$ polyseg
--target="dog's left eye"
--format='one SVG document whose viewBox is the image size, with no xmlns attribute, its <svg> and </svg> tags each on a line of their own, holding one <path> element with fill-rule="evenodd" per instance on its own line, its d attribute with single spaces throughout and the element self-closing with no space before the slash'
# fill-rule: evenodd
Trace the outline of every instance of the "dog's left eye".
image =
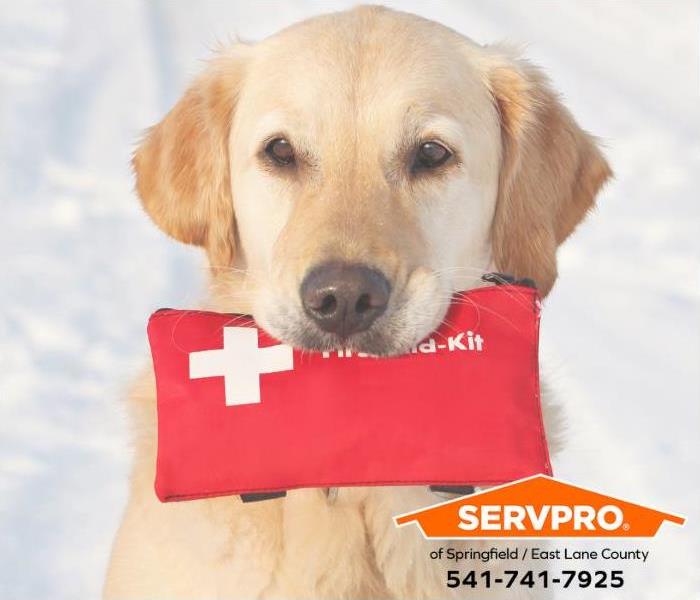
<svg viewBox="0 0 700 600">
<path fill-rule="evenodd" d="M 419 146 L 415 155 L 414 162 L 412 166 L 412 170 L 429 169 L 433 169 L 442 165 L 453 155 L 445 146 L 438 142 L 434 141 L 429 141 L 423 143 Z"/>
</svg>

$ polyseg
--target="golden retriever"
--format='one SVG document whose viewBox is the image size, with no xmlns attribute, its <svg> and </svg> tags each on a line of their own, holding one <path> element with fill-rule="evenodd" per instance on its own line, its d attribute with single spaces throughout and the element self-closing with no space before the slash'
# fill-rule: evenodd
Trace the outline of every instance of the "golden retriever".
<svg viewBox="0 0 700 600">
<path fill-rule="evenodd" d="M 481 274 L 492 270 L 535 279 L 542 294 L 548 294 L 557 276 L 556 250 L 588 212 L 610 171 L 593 138 L 580 129 L 539 70 L 502 46 L 480 46 L 441 24 L 383 8 L 363 7 L 306 20 L 256 44 L 236 44 L 217 55 L 166 117 L 147 133 L 134 158 L 138 193 L 149 216 L 169 236 L 205 249 L 211 270 L 211 309 L 251 313 L 273 336 L 289 344 L 310 349 L 348 347 L 374 354 L 400 354 L 440 324 L 453 291 L 478 287 Z M 445 583 L 446 565 L 427 557 L 431 546 L 415 530 L 394 528 L 391 516 L 436 501 L 427 488 L 342 488 L 333 502 L 323 490 L 292 490 L 286 498 L 243 505 L 237 496 L 162 505 L 153 492 L 156 440 L 155 390 L 150 369 L 135 386 L 129 398 L 135 436 L 135 456 L 128 506 L 114 545 L 104 593 L 107 598 L 434 598 L 449 596 Z M 507 593 L 493 589 L 488 598 Z"/>
</svg>

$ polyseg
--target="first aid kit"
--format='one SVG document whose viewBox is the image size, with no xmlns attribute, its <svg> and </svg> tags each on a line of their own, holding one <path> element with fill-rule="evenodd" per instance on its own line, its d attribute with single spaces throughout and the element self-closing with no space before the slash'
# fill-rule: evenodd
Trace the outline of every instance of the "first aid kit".
<svg viewBox="0 0 700 600">
<path fill-rule="evenodd" d="M 158 443 L 155 491 L 161 501 L 187 500 L 224 495 L 278 494 L 294 488 L 418 485 L 451 486 L 499 484 L 551 470 L 541 415 L 538 358 L 540 302 L 536 289 L 514 284 L 479 288 L 456 294 L 439 329 L 401 356 L 375 357 L 348 350 L 321 352 L 303 351 L 278 342 L 257 326 L 251 316 L 191 310 L 160 309 L 149 318 L 148 331 L 157 386 Z"/>
</svg>

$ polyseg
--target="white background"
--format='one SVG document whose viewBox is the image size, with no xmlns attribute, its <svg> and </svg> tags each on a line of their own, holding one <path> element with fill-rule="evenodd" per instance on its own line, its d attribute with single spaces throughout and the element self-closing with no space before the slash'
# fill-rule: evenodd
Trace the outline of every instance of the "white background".
<svg viewBox="0 0 700 600">
<path fill-rule="evenodd" d="M 150 224 L 133 195 L 128 160 L 139 131 L 157 121 L 174 102 L 213 44 L 235 34 L 253 41 L 301 18 L 349 4 L 290 0 L 283 2 L 3 2 L 0 11 L 0 573 L 0 598 L 89 598 L 98 596 L 112 538 L 126 499 L 129 452 L 123 400 L 130 377 L 146 359 L 144 324 L 149 313 L 158 306 L 194 307 L 203 290 L 199 252 L 171 243 Z M 569 444 L 554 468 L 560 477 L 610 494 L 689 516 L 685 530 L 667 524 L 648 546 L 653 553 L 647 566 L 626 565 L 628 585 L 616 593 L 571 591 L 561 597 L 686 600 L 698 597 L 700 553 L 700 415 L 699 224 L 698 9 L 692 2 L 397 2 L 389 4 L 438 20 L 483 43 L 504 39 L 527 44 L 524 52 L 547 71 L 582 125 L 604 139 L 617 179 L 601 194 L 599 209 L 561 251 L 561 279 L 545 305 L 542 350 L 554 365 L 561 397 L 569 413 Z M 635 541 L 613 544 L 637 548 Z"/>
</svg>

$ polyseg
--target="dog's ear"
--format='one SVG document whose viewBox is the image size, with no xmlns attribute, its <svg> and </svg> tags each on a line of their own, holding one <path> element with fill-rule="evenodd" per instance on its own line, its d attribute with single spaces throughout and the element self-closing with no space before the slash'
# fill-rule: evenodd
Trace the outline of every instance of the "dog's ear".
<svg viewBox="0 0 700 600">
<path fill-rule="evenodd" d="M 542 295 L 547 295 L 557 278 L 556 250 L 592 207 L 596 194 L 612 173 L 594 138 L 580 128 L 552 90 L 543 74 L 527 62 L 496 50 L 489 60 L 488 83 L 501 121 L 502 157 L 498 198 L 492 232 L 493 257 L 498 270 L 519 278 L 528 277 L 534 279 Z"/>
<path fill-rule="evenodd" d="M 133 163 L 136 175 L 136 188 L 145 209 L 155 223 L 166 233 L 179 241 L 205 247 L 212 267 L 229 267 L 233 260 L 235 245 L 235 226 L 230 184 L 228 140 L 237 96 L 241 87 L 245 62 L 245 47 L 238 45 L 231 50 L 216 57 L 161 122 L 150 129 L 134 154 Z"/>
</svg>

